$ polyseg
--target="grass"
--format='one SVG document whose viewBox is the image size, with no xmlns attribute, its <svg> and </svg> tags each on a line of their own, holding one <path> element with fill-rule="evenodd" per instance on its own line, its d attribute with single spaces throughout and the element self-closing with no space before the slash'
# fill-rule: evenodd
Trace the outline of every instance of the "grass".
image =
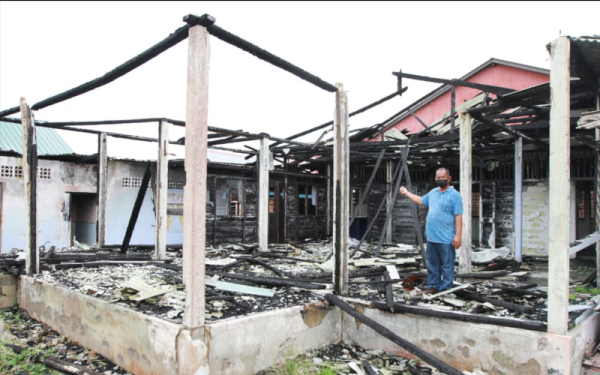
<svg viewBox="0 0 600 375">
<path fill-rule="evenodd" d="M 46 349 L 43 351 L 36 347 L 28 348 L 19 354 L 15 353 L 11 348 L 6 346 L 0 337 L 0 374 L 13 375 L 21 374 L 38 375 L 45 375 L 49 374 L 56 375 L 62 374 L 44 365 L 35 361 L 35 357 L 39 355 L 41 359 L 42 357 L 52 355 L 52 349 Z M 5 331 L 11 327 L 15 327 L 19 330 L 23 330 L 24 322 L 21 317 L 20 310 L 16 308 L 0 310 L 0 318 L 4 324 Z M 23 343 L 14 343 L 23 347 Z"/>
<path fill-rule="evenodd" d="M 302 355 L 294 358 L 286 358 L 285 362 L 264 372 L 270 375 L 337 375 L 338 371 L 333 368 L 331 364 L 327 363 L 316 364 L 312 359 Z"/>
<path fill-rule="evenodd" d="M 18 354 L 8 347 L 2 342 L 0 342 L 0 374 L 13 375 L 21 374 L 25 373 L 31 375 L 45 375 L 49 374 L 56 375 L 60 375 L 61 373 L 51 369 L 40 363 L 36 363 L 34 358 L 39 355 L 49 354 L 48 352 L 44 353 L 40 350 L 36 348 L 29 348 Z"/>
</svg>

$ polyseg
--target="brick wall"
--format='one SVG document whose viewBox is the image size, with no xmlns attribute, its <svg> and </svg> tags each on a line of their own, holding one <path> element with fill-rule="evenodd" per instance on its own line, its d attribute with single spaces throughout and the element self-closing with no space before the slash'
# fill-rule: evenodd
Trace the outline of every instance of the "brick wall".
<svg viewBox="0 0 600 375">
<path fill-rule="evenodd" d="M 9 308 L 15 306 L 15 302 L 17 289 L 17 280 L 15 276 L 1 272 L 0 273 L 0 309 Z"/>
</svg>

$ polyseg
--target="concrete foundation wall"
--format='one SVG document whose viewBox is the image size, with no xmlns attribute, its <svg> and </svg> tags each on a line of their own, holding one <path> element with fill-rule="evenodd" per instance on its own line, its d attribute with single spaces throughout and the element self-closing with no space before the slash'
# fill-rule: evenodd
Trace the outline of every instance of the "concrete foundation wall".
<svg viewBox="0 0 600 375">
<path fill-rule="evenodd" d="M 209 365 L 211 374 L 236 375 L 252 375 L 271 366 L 276 363 L 283 362 L 286 356 L 296 354 L 326 345 L 341 342 L 341 317 L 339 308 L 330 309 L 316 306 L 311 308 L 296 307 L 262 313 L 256 315 L 238 318 L 208 324 L 206 328 L 209 351 Z"/>
<path fill-rule="evenodd" d="M 558 375 L 579 374 L 584 351 L 593 341 L 592 337 L 598 337 L 600 317 L 596 312 L 566 336 L 491 325 L 477 324 L 436 318 L 415 316 L 410 314 L 393 314 L 374 309 L 365 308 L 363 313 L 405 339 L 461 371 L 479 369 L 492 374 L 521 375 L 530 375 L 553 374 Z M 343 315 L 343 339 L 346 343 L 359 345 L 367 349 L 378 349 L 410 356 L 406 351 L 353 318 Z"/>
<path fill-rule="evenodd" d="M 177 337 L 183 326 L 148 316 L 128 308 L 108 303 L 99 299 L 83 295 L 65 288 L 40 282 L 25 276 L 20 276 L 19 306 L 28 311 L 32 317 L 47 324 L 57 331 L 84 346 L 101 354 L 133 374 L 156 375 L 177 374 Z"/>
</svg>

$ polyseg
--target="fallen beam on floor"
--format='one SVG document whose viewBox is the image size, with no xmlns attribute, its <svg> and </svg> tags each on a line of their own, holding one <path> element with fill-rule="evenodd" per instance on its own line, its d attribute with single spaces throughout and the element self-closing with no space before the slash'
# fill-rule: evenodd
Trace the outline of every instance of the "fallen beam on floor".
<svg viewBox="0 0 600 375">
<path fill-rule="evenodd" d="M 332 294 L 327 294 L 323 297 L 330 303 L 338 307 L 343 311 L 361 322 L 399 346 L 443 372 L 447 375 L 462 375 L 462 372 L 461 372 L 438 359 L 432 355 L 424 351 L 415 345 L 401 338 L 388 329 L 369 318 L 359 313 L 349 305 L 337 297 Z"/>
<path fill-rule="evenodd" d="M 523 313 L 531 313 L 535 310 L 532 306 L 521 305 L 501 300 L 494 298 L 484 296 L 477 294 L 461 290 L 454 293 L 461 298 L 473 300 L 484 303 L 490 303 L 493 305 L 497 306 L 518 312 Z"/>
<path fill-rule="evenodd" d="M 259 285 L 263 285 L 281 287 L 296 287 L 306 289 L 326 289 L 327 286 L 324 284 L 320 284 L 298 281 L 298 280 L 275 278 L 250 276 L 231 273 L 221 273 L 211 272 L 207 270 L 206 273 L 208 275 L 217 275 L 221 277 L 237 280 L 248 281 Z"/>
<path fill-rule="evenodd" d="M 486 324 L 524 329 L 543 332 L 547 331 L 546 325 L 540 321 L 512 318 L 499 317 L 488 315 L 472 314 L 455 311 L 443 311 L 430 308 L 408 305 L 409 304 L 394 303 L 394 313 L 407 313 L 422 316 L 426 316 L 445 319 L 449 319 L 462 321 L 479 324 Z M 380 310 L 387 311 L 387 304 L 382 301 L 374 301 L 371 306 Z"/>
</svg>

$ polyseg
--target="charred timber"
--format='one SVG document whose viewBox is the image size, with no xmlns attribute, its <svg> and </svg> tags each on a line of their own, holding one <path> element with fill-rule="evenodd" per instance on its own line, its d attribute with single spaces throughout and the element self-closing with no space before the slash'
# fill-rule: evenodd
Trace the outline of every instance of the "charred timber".
<svg viewBox="0 0 600 375">
<path fill-rule="evenodd" d="M 476 272 L 457 274 L 454 276 L 457 278 L 472 278 L 485 279 L 489 279 L 500 276 L 504 276 L 508 274 L 510 272 L 504 271 L 485 271 L 487 272 L 479 271 L 481 272 Z"/>
<path fill-rule="evenodd" d="M 146 194 L 151 175 L 151 163 L 147 163 L 146 169 L 142 179 L 139 191 L 135 202 L 132 211 L 130 219 L 123 242 L 121 249 L 121 253 L 126 253 L 130 242 L 133 231 L 135 227 L 144 198 Z"/>
<path fill-rule="evenodd" d="M 397 345 L 403 348 L 414 355 L 448 375 L 462 375 L 462 373 L 456 369 L 450 366 L 406 340 L 398 336 L 388 329 L 371 319 L 359 313 L 349 305 L 337 297 L 332 294 L 325 294 L 325 299 L 332 304 L 337 306 L 346 313 L 358 320 Z"/>
<path fill-rule="evenodd" d="M 495 127 L 501 129 L 506 132 L 516 137 L 520 137 L 532 143 L 545 150 L 549 149 L 548 144 L 539 140 L 526 135 L 516 130 L 509 126 L 498 123 L 486 117 L 479 113 L 474 112 L 476 113 L 472 113 L 472 117 L 484 123 Z"/>
<path fill-rule="evenodd" d="M 81 366 L 73 363 L 61 360 L 55 357 L 45 356 L 40 354 L 34 356 L 33 359 L 37 362 L 41 363 L 51 368 L 63 373 L 73 375 L 103 375 L 96 371 Z M 16 353 L 20 354 L 29 348 L 24 348 L 13 344 L 5 343 L 3 344 L 11 349 Z"/>
<path fill-rule="evenodd" d="M 313 75 L 294 65 L 267 51 L 219 27 L 215 25 L 215 18 L 209 15 L 205 14 L 199 17 L 191 14 L 184 17 L 183 21 L 187 23 L 189 27 L 199 25 L 205 27 L 210 34 L 218 38 L 251 54 L 260 59 L 270 63 L 306 81 L 311 83 L 324 90 L 330 92 L 336 92 L 335 86 L 322 80 L 318 77 Z"/>
<path fill-rule="evenodd" d="M 532 313 L 534 310 L 534 308 L 530 306 L 522 305 L 517 304 L 493 298 L 487 297 L 474 293 L 468 292 L 463 290 L 459 290 L 455 292 L 458 296 L 465 298 L 473 300 L 484 303 L 487 302 L 497 306 L 501 307 L 521 313 Z"/>
<path fill-rule="evenodd" d="M 355 111 L 350 113 L 348 116 L 351 117 L 364 112 L 395 97 L 395 96 L 400 95 L 406 91 L 408 88 L 407 86 L 400 91 L 391 94 L 370 104 Z M 286 140 L 292 140 L 311 133 L 317 130 L 323 129 L 328 126 L 332 126 L 334 121 L 329 121 L 325 123 L 312 128 L 294 135 L 286 138 Z M 270 146 L 272 149 L 283 142 L 277 142 Z"/>
<path fill-rule="evenodd" d="M 247 281 L 255 284 L 262 285 L 281 287 L 296 287 L 306 289 L 325 289 L 326 285 L 311 283 L 288 279 L 275 278 L 263 277 L 259 277 L 235 274 L 231 273 L 221 273 L 206 271 L 207 274 L 211 274 L 218 275 L 222 277 L 237 280 Z"/>
<path fill-rule="evenodd" d="M 102 76 L 93 80 L 57 95 L 51 97 L 37 103 L 32 106 L 32 110 L 38 110 L 77 96 L 85 93 L 105 85 L 128 73 L 133 70 L 149 61 L 163 52 L 174 46 L 188 37 L 189 31 L 189 26 L 187 25 L 178 29 L 172 34 L 165 39 L 138 55 Z M 0 117 L 5 114 L 0 113 Z"/>
<path fill-rule="evenodd" d="M 423 316 L 456 320 L 480 324 L 486 324 L 524 329 L 542 332 L 547 332 L 546 325 L 540 321 L 498 317 L 487 315 L 482 315 L 453 311 L 441 311 L 428 308 L 409 305 L 408 304 L 394 303 L 395 313 L 406 313 Z M 377 301 L 373 303 L 373 307 L 387 312 L 387 303 Z"/>
<path fill-rule="evenodd" d="M 475 83 L 462 80 L 454 79 L 443 79 L 417 75 L 400 72 L 393 72 L 392 74 L 398 77 L 400 77 L 424 81 L 438 83 L 446 84 L 452 86 L 459 86 L 472 88 L 487 92 L 493 93 L 498 95 L 502 95 L 517 91 L 513 89 L 495 86 Z"/>
</svg>

